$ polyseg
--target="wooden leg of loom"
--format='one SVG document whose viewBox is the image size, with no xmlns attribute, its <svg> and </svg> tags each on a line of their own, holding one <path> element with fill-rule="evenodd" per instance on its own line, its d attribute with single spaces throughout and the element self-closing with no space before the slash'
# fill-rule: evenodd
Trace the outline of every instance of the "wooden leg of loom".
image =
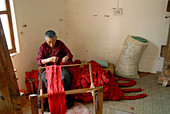
<svg viewBox="0 0 170 114">
<path fill-rule="evenodd" d="M 31 94 L 34 94 L 33 84 L 32 81 L 29 81 L 31 90 Z"/>
<path fill-rule="evenodd" d="M 43 102 L 43 98 L 40 98 L 41 102 L 41 113 L 44 114 L 44 109 Z M 42 95 L 41 89 L 40 91 L 40 95 Z"/>
<path fill-rule="evenodd" d="M 90 88 L 95 88 L 93 81 L 92 70 L 91 63 L 89 63 L 89 67 L 90 77 L 91 84 Z M 96 107 L 96 101 L 95 90 L 94 90 L 90 93 L 92 93 L 93 99 L 94 109 L 94 113 L 97 114 Z"/>
<path fill-rule="evenodd" d="M 43 93 L 42 80 L 42 76 L 41 69 L 39 67 L 39 71 L 40 81 L 39 79 L 40 87 L 40 95 L 44 94 Z M 43 99 L 44 98 L 40 98 L 41 102 L 41 113 L 44 114 Z"/>
<path fill-rule="evenodd" d="M 102 114 L 103 106 L 103 87 L 102 87 L 98 90 L 97 95 L 97 109 L 96 114 Z"/>
<path fill-rule="evenodd" d="M 95 90 L 92 91 L 93 100 L 94 110 L 95 112 L 93 113 L 97 114 L 96 105 L 96 101 Z"/>
<path fill-rule="evenodd" d="M 31 94 L 30 97 L 31 108 L 32 114 L 38 114 L 38 98 L 37 94 Z"/>
</svg>

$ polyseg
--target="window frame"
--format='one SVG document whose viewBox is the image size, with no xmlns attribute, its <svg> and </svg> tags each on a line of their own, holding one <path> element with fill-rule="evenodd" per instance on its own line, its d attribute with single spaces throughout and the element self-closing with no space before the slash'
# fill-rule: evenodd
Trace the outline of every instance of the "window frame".
<svg viewBox="0 0 170 114">
<path fill-rule="evenodd" d="M 170 12 L 170 0 L 168 0 L 167 8 L 167 12 Z"/>
<path fill-rule="evenodd" d="M 10 54 L 15 53 L 16 53 L 16 48 L 14 34 L 13 25 L 11 11 L 10 5 L 10 1 L 9 0 L 5 0 L 6 6 L 6 10 L 2 11 L 0 11 L 0 15 L 5 14 L 6 14 L 8 18 L 9 28 L 11 39 L 11 43 L 12 49 L 9 50 Z"/>
</svg>

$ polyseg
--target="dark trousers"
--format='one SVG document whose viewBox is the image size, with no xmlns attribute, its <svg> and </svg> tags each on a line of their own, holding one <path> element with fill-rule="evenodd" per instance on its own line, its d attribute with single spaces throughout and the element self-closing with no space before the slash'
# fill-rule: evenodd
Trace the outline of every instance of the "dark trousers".
<svg viewBox="0 0 170 114">
<path fill-rule="evenodd" d="M 65 91 L 68 90 L 72 89 L 71 88 L 71 78 L 72 74 L 70 72 L 67 68 L 63 68 L 61 69 L 62 71 L 62 79 Z M 46 71 L 44 70 L 42 70 L 42 81 L 43 93 L 47 93 L 47 88 L 48 84 L 47 86 Z M 67 107 L 68 108 L 72 107 L 74 105 L 74 101 L 72 97 L 70 95 L 66 95 Z M 49 109 L 48 98 L 45 98 L 44 101 L 44 110 L 49 111 Z M 38 89 L 38 94 L 40 94 L 40 83 Z M 40 106 L 41 102 L 39 98 L 39 107 L 41 107 L 41 104 Z"/>
</svg>

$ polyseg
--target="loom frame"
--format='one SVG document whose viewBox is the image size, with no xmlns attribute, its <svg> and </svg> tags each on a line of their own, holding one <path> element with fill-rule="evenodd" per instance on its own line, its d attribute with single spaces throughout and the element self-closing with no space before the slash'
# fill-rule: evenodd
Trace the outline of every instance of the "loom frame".
<svg viewBox="0 0 170 114">
<path fill-rule="evenodd" d="M 78 89 L 65 91 L 65 94 L 68 95 L 82 93 L 91 92 L 93 97 L 94 113 L 97 114 L 102 114 L 103 106 L 103 86 L 101 86 L 95 87 L 93 81 L 92 70 L 91 63 L 80 63 L 82 64 L 78 64 L 64 65 L 59 65 L 62 67 L 69 67 L 80 66 L 89 65 L 90 78 L 91 84 L 90 88 L 88 88 Z M 28 97 L 30 98 L 31 108 L 32 114 L 37 114 L 39 113 L 38 106 L 38 98 L 40 98 L 41 102 L 41 113 L 44 114 L 43 99 L 44 98 L 48 97 L 48 94 L 47 93 L 43 94 L 42 79 L 42 75 L 41 71 L 42 69 L 46 69 L 46 67 L 39 67 L 40 83 L 39 82 L 40 86 L 40 93 L 39 95 L 35 94 L 32 94 Z"/>
</svg>

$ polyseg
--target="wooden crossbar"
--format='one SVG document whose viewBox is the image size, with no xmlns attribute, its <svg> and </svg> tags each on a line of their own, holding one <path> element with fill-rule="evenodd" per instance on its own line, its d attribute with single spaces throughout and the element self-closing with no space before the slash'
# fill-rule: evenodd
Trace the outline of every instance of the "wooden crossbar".
<svg viewBox="0 0 170 114">
<path fill-rule="evenodd" d="M 96 87 L 94 85 L 93 81 L 92 70 L 91 63 L 84 63 L 80 64 L 76 64 L 66 65 L 61 65 L 61 67 L 72 67 L 76 66 L 87 65 L 85 64 L 89 65 L 89 69 L 90 75 L 91 84 L 90 88 L 88 88 L 78 89 L 65 91 L 66 96 L 67 95 L 74 94 L 82 93 L 91 92 L 93 97 L 94 113 L 97 114 L 102 114 L 103 100 L 103 88 L 102 86 Z M 30 99 L 31 103 L 32 114 L 38 114 L 38 98 L 42 99 L 41 100 L 41 113 L 43 114 L 44 112 L 43 102 L 43 98 L 49 97 L 48 96 L 48 94 L 43 94 L 42 79 L 42 75 L 41 71 L 42 69 L 46 69 L 46 67 L 39 67 L 40 84 L 40 95 L 35 95 L 37 94 L 30 95 Z M 96 103 L 96 99 L 97 101 L 97 106 Z"/>
<path fill-rule="evenodd" d="M 69 90 L 65 91 L 66 96 L 67 95 L 76 94 L 80 93 L 91 92 L 95 90 L 100 90 L 98 89 L 102 88 L 102 86 L 97 86 L 99 87 L 91 88 L 85 88 L 81 89 Z M 48 97 L 48 94 L 41 94 L 43 95 L 38 95 L 39 98 L 43 98 Z"/>
</svg>

